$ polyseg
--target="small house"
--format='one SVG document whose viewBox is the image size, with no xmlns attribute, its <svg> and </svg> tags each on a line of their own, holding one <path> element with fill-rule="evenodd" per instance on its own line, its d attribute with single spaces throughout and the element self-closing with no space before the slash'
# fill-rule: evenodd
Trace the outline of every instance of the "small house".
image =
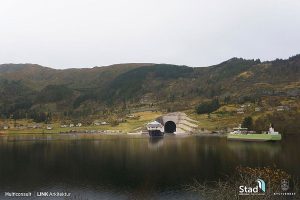
<svg viewBox="0 0 300 200">
<path fill-rule="evenodd" d="M 261 111 L 261 107 L 255 107 L 255 112 L 260 112 Z"/>
<path fill-rule="evenodd" d="M 244 114 L 245 113 L 245 109 L 243 108 L 238 108 L 237 110 L 237 114 Z"/>
<path fill-rule="evenodd" d="M 82 123 L 79 123 L 75 126 L 77 127 L 81 127 L 82 125 Z"/>
<path fill-rule="evenodd" d="M 133 118 L 137 117 L 133 114 L 130 114 L 125 117 L 129 118 Z"/>
<path fill-rule="evenodd" d="M 99 122 L 94 122 L 94 125 L 97 126 L 101 125 L 101 123 Z"/>
<path fill-rule="evenodd" d="M 121 123 L 126 121 L 122 118 L 118 118 L 117 121 L 117 122 Z"/>
<path fill-rule="evenodd" d="M 35 124 L 32 126 L 34 129 L 41 128 L 41 125 L 39 124 Z"/>
<path fill-rule="evenodd" d="M 276 109 L 276 111 L 280 111 L 278 112 L 283 111 L 288 111 L 289 109 L 289 107 L 287 106 L 277 106 Z"/>
</svg>

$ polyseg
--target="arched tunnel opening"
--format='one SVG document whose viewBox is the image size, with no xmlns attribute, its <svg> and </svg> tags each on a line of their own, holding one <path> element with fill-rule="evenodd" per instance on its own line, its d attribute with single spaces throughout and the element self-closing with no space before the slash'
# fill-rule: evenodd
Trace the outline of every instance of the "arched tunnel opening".
<svg viewBox="0 0 300 200">
<path fill-rule="evenodd" d="M 176 124 L 172 121 L 167 121 L 165 124 L 164 129 L 165 133 L 172 133 L 176 132 Z"/>
</svg>

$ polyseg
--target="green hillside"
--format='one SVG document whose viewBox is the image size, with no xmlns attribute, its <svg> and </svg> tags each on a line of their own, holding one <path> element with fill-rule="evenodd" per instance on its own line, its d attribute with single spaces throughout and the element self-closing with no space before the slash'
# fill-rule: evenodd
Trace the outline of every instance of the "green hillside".
<svg viewBox="0 0 300 200">
<path fill-rule="evenodd" d="M 170 111 L 194 109 L 199 103 L 210 99 L 218 98 L 221 102 L 228 101 L 232 103 L 242 103 L 246 101 L 255 101 L 265 96 L 274 96 L 300 98 L 300 54 L 285 60 L 277 60 L 265 62 L 258 60 L 247 60 L 240 58 L 233 58 L 220 64 L 209 67 L 193 67 L 162 64 L 149 64 L 145 63 L 123 64 L 101 67 L 59 70 L 32 64 L 8 64 L 0 65 L 0 112 L 2 118 L 8 118 L 12 116 L 24 117 L 33 112 L 50 112 L 54 115 L 61 116 L 68 112 L 69 118 L 73 116 L 112 112 L 127 112 L 133 109 L 152 108 L 162 111 Z"/>
</svg>

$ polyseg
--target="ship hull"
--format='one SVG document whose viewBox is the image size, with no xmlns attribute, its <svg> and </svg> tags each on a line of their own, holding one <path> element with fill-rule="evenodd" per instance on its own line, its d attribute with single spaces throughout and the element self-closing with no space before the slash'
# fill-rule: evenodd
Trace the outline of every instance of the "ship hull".
<svg viewBox="0 0 300 200">
<path fill-rule="evenodd" d="M 228 140 L 246 141 L 264 142 L 267 141 L 280 141 L 281 139 L 281 134 L 271 135 L 273 134 L 228 134 L 227 137 Z"/>
<path fill-rule="evenodd" d="M 164 133 L 159 130 L 149 130 L 148 133 L 149 131 L 149 136 L 152 137 L 163 137 L 164 135 Z"/>
</svg>

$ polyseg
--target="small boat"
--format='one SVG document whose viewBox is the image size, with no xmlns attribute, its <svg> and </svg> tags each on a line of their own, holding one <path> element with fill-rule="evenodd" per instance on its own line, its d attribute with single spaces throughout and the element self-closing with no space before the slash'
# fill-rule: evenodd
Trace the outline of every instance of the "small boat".
<svg viewBox="0 0 300 200">
<path fill-rule="evenodd" d="M 249 141 L 280 141 L 281 139 L 282 138 L 280 133 L 279 132 L 275 132 L 273 127 L 274 126 L 270 125 L 269 131 L 260 134 L 256 134 L 252 132 L 254 131 L 248 131 L 247 128 L 242 128 L 240 125 L 238 128 L 234 128 L 234 130 L 227 135 L 227 139 L 230 140 Z"/>
<path fill-rule="evenodd" d="M 164 128 L 162 124 L 156 121 L 154 121 L 147 124 L 147 129 L 150 137 L 160 137 L 164 136 Z"/>
</svg>

